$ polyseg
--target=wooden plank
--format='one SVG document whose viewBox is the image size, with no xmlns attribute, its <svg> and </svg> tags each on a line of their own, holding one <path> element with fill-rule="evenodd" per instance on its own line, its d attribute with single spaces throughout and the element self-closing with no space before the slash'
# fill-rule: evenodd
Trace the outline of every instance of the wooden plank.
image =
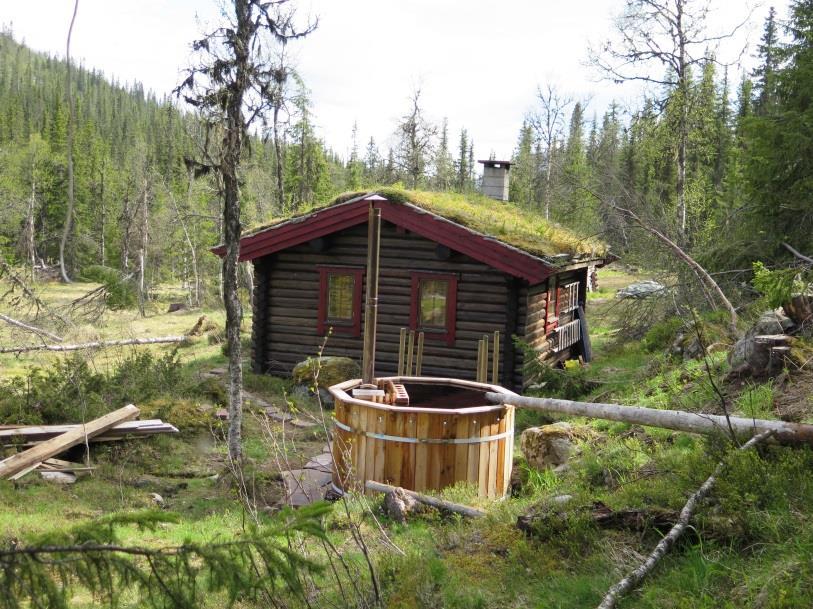
<svg viewBox="0 0 813 609">
<path fill-rule="evenodd" d="M 486 497 L 488 493 L 488 482 L 489 460 L 490 452 L 487 443 L 482 442 L 478 444 L 480 448 L 479 455 L 478 482 L 479 496 Z M 490 418 L 485 415 L 480 417 L 480 437 L 484 438 L 490 435 L 490 426 L 489 424 Z"/>
<path fill-rule="evenodd" d="M 401 486 L 400 475 L 401 456 L 400 453 L 400 443 L 387 440 L 384 443 L 385 465 L 383 482 L 397 486 Z M 385 433 L 390 436 L 396 436 L 400 435 L 398 431 L 398 423 L 401 418 L 397 412 L 388 412 L 385 416 L 386 429 Z"/>
<path fill-rule="evenodd" d="M 365 475 L 367 479 L 372 478 L 375 474 L 376 443 L 379 441 L 374 438 L 366 437 L 365 450 Z M 376 417 L 376 410 L 372 408 L 365 408 L 360 415 L 360 419 L 361 429 L 368 431 L 375 431 Z M 360 482 L 364 482 L 364 478 L 360 478 Z"/>
<path fill-rule="evenodd" d="M 450 442 L 440 446 L 441 450 L 441 462 L 440 489 L 452 485 L 456 482 L 455 475 L 455 468 L 456 446 Z M 458 423 L 459 415 L 453 415 L 449 417 L 444 417 L 443 434 L 443 438 L 448 441 L 455 437 Z"/>
<path fill-rule="evenodd" d="M 385 474 L 386 454 L 386 447 L 387 441 L 379 439 L 375 439 L 375 453 L 374 480 L 382 480 Z M 374 431 L 379 434 L 386 434 L 386 416 L 382 410 L 376 410 L 374 416 L 375 424 Z"/>
<path fill-rule="evenodd" d="M 429 445 L 420 441 L 416 446 L 415 477 L 415 490 L 419 491 L 427 489 L 428 479 L 427 481 L 429 454 Z M 430 432 L 430 415 L 427 413 L 417 413 L 417 419 L 416 436 L 419 438 L 425 438 L 429 436 Z"/>
<path fill-rule="evenodd" d="M 497 447 L 496 477 L 495 486 L 495 496 L 502 496 L 504 483 L 505 471 L 505 455 L 507 440 L 505 439 L 501 439 L 494 443 Z M 498 429 L 498 433 L 501 434 L 506 431 L 507 420 L 505 412 L 499 416 Z"/>
<path fill-rule="evenodd" d="M 398 353 L 398 363 L 397 376 L 405 376 L 405 361 L 404 354 L 406 339 L 407 332 L 407 328 L 400 328 L 400 333 Z"/>
<path fill-rule="evenodd" d="M 68 449 L 83 442 L 86 437 L 90 438 L 101 434 L 121 422 L 133 419 L 139 415 L 139 409 L 133 405 L 128 405 L 122 408 L 107 414 L 84 425 L 41 443 L 25 451 L 16 454 L 0 462 L 0 479 L 5 479 L 26 468 L 55 456 Z"/>
<path fill-rule="evenodd" d="M 489 458 L 488 469 L 488 497 L 492 498 L 496 497 L 497 482 L 496 477 L 498 465 L 498 441 L 493 440 L 488 443 Z M 495 417 L 489 427 L 490 431 L 489 435 L 496 435 L 498 432 L 499 425 Z"/>
<path fill-rule="evenodd" d="M 420 332 L 418 335 L 417 349 L 415 371 L 415 376 L 421 376 L 422 372 L 422 367 L 424 347 L 424 341 L 425 337 L 424 332 Z"/>
<path fill-rule="evenodd" d="M 402 449 L 402 457 L 401 476 L 403 486 L 410 488 L 415 488 L 415 458 L 417 445 L 414 443 L 407 443 Z M 415 438 L 417 431 L 417 419 L 415 413 L 410 413 L 408 416 L 404 425 L 404 434 L 406 437 Z"/>
<path fill-rule="evenodd" d="M 508 490 L 512 474 L 513 466 L 514 435 L 513 434 L 506 439 L 505 462 L 504 485 L 501 493 L 505 494 Z M 513 431 L 515 420 L 515 408 L 511 406 L 507 406 L 506 409 L 507 421 L 506 428 Z"/>
<path fill-rule="evenodd" d="M 494 332 L 493 339 L 492 373 L 491 384 L 499 384 L 500 347 L 500 332 L 498 330 Z"/>
<path fill-rule="evenodd" d="M 466 480 L 471 483 L 478 485 L 479 473 L 480 443 L 473 443 L 468 445 L 467 468 Z M 480 436 L 480 421 L 481 417 L 475 416 L 469 418 L 469 428 L 466 436 L 472 438 Z"/>
<path fill-rule="evenodd" d="M 468 470 L 468 456 L 471 445 L 461 444 L 456 444 L 454 450 L 455 450 L 454 461 L 454 477 L 456 481 L 463 481 L 467 480 Z M 464 439 L 469 437 L 469 429 L 471 425 L 472 416 L 460 416 L 457 420 L 455 435 L 456 439 Z"/>
</svg>

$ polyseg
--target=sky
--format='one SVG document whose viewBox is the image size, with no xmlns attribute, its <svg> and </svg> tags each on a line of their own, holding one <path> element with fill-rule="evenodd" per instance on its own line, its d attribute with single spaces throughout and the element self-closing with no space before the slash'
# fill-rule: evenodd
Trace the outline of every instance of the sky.
<svg viewBox="0 0 813 609">
<path fill-rule="evenodd" d="M 315 118 L 321 138 L 343 157 L 349 154 L 352 126 L 357 121 L 360 149 L 373 136 L 383 152 L 392 142 L 398 118 L 408 110 L 410 94 L 419 87 L 426 116 L 435 123 L 448 118 L 451 142 L 456 143 L 461 128 L 466 128 L 473 138 L 476 158 L 510 158 L 524 117 L 535 108 L 536 87 L 550 84 L 573 99 L 589 100 L 587 116 L 600 115 L 614 99 L 623 107 L 635 107 L 642 92 L 640 85 L 619 85 L 603 80 L 587 63 L 589 45 L 598 46 L 610 33 L 613 16 L 623 7 L 620 0 L 300 0 L 296 0 L 301 20 L 318 16 L 319 26 L 311 36 L 291 46 L 295 62 L 312 94 Z M 73 58 L 122 82 L 139 81 L 160 96 L 171 91 L 190 58 L 189 43 L 207 27 L 218 22 L 220 0 L 81 0 L 70 47 Z M 12 26 L 15 37 L 37 50 L 63 57 L 73 0 L 0 0 L 0 23 Z M 767 7 L 734 0 L 714 0 L 708 26 L 712 32 L 734 27 L 752 10 L 751 25 L 720 49 L 719 55 L 734 59 L 748 42 L 751 46 L 742 59 L 748 70 Z"/>
</svg>

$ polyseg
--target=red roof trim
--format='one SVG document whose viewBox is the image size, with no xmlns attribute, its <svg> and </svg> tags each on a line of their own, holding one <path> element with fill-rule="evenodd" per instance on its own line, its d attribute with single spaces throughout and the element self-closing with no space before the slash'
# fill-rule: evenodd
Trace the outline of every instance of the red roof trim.
<svg viewBox="0 0 813 609">
<path fill-rule="evenodd" d="M 540 258 L 408 203 L 393 203 L 379 197 L 372 199 L 366 197 L 322 209 L 313 213 L 278 224 L 241 239 L 240 261 L 248 261 L 366 222 L 370 203 L 381 209 L 383 219 L 450 248 L 513 276 L 527 280 L 532 285 L 542 282 L 549 276 L 556 273 L 557 269 L 547 264 Z M 222 257 L 226 251 L 222 245 L 211 250 Z"/>
</svg>

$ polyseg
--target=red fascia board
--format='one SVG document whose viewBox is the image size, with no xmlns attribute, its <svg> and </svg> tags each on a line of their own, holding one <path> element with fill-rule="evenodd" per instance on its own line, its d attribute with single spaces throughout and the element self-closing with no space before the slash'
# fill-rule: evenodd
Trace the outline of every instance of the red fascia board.
<svg viewBox="0 0 813 609">
<path fill-rule="evenodd" d="M 532 256 L 465 228 L 455 223 L 425 211 L 417 211 L 406 205 L 382 202 L 376 206 L 382 207 L 382 218 L 432 240 L 443 244 L 454 250 L 511 275 L 525 279 L 533 285 L 541 282 L 557 271 Z"/>
<path fill-rule="evenodd" d="M 367 221 L 368 217 L 368 202 L 358 202 L 361 204 L 352 204 L 345 207 L 330 208 L 316 213 L 307 219 L 303 219 L 262 232 L 247 238 L 241 242 L 240 257 L 241 261 L 251 260 L 263 256 L 336 232 Z"/>
<path fill-rule="evenodd" d="M 526 280 L 532 285 L 543 282 L 548 276 L 556 274 L 556 269 L 531 255 L 470 230 L 451 221 L 411 205 L 375 200 L 372 205 L 382 209 L 382 219 L 436 242 L 509 274 Z M 288 222 L 241 239 L 240 261 L 248 261 L 366 222 L 368 218 L 369 200 L 358 200 L 353 202 L 320 210 L 309 216 Z M 225 248 L 220 246 L 211 250 L 219 256 L 225 255 Z"/>
</svg>

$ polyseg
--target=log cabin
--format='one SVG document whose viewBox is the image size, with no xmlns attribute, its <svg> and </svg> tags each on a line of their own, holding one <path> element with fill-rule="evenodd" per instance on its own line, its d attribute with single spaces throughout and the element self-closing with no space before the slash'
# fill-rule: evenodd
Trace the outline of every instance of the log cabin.
<svg viewBox="0 0 813 609">
<path fill-rule="evenodd" d="M 408 328 L 425 334 L 421 374 L 475 380 L 480 339 L 499 330 L 498 382 L 508 388 L 524 387 L 523 362 L 526 350 L 515 345 L 516 337 L 553 365 L 578 356 L 588 356 L 585 305 L 590 271 L 611 261 L 612 255 L 596 239 L 584 238 L 511 204 L 476 194 L 436 193 L 385 188 L 372 192 L 345 194 L 325 205 L 244 233 L 240 242 L 240 261 L 252 261 L 254 272 L 252 339 L 252 369 L 260 374 L 289 375 L 294 365 L 324 348 L 323 355 L 345 355 L 360 362 L 362 354 L 363 316 L 369 206 L 382 209 L 376 365 L 378 375 L 394 375 L 397 371 L 401 328 Z M 220 245 L 212 250 L 221 257 L 226 251 Z"/>
</svg>

